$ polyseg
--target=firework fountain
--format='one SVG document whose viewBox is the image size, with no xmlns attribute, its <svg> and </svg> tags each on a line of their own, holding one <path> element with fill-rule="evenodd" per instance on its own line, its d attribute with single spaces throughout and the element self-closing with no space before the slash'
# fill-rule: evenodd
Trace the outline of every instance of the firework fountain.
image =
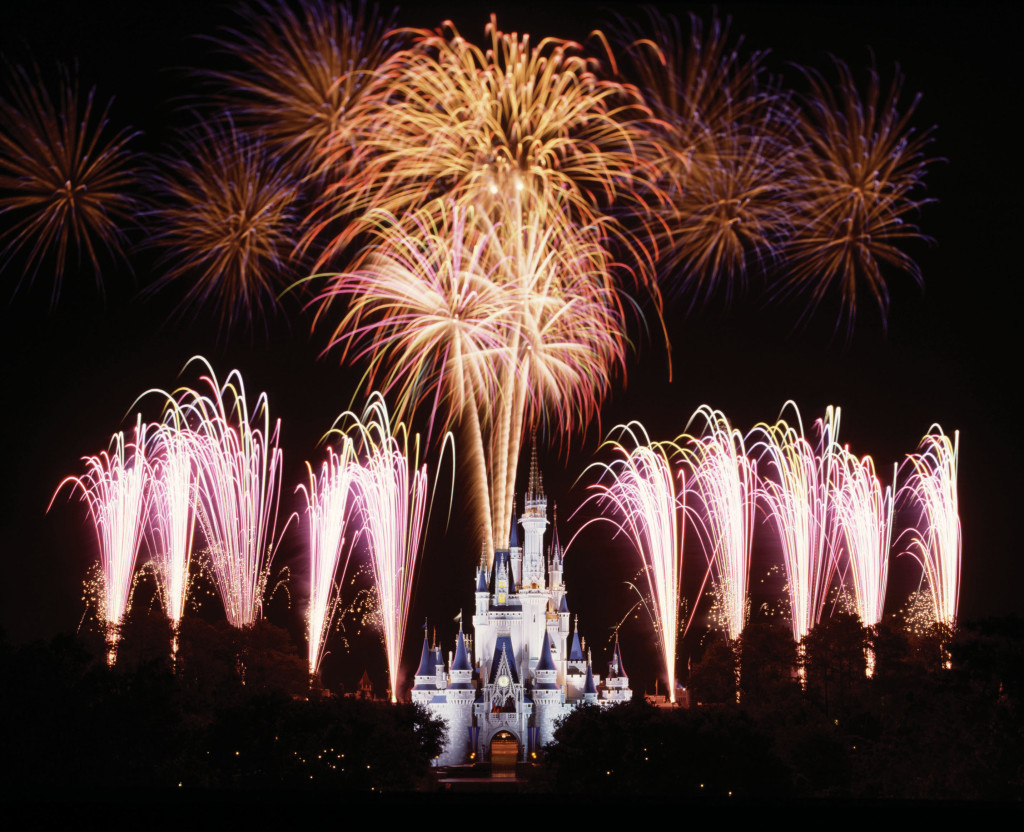
<svg viewBox="0 0 1024 832">
<path fill-rule="evenodd" d="M 837 452 L 838 463 L 835 469 L 836 481 L 832 491 L 832 505 L 853 586 L 857 610 L 863 624 L 874 627 L 881 619 L 883 614 L 888 571 L 888 562 L 893 522 L 894 500 L 891 486 L 883 487 L 876 473 L 873 459 L 869 456 L 859 458 L 846 447 Z"/>
<path fill-rule="evenodd" d="M 260 394 L 254 411 L 250 412 L 241 374 L 234 369 L 222 386 L 208 363 L 203 358 L 194 358 L 205 366 L 209 374 L 202 378 L 209 390 L 209 396 L 189 388 L 179 393 L 178 403 L 193 423 L 191 444 L 197 468 L 198 518 L 210 554 L 212 573 L 230 625 L 239 628 L 251 627 L 262 613 L 263 596 L 273 556 L 281 537 L 276 533 L 283 458 L 278 445 L 280 421 L 271 429 L 267 394 Z"/>
<path fill-rule="evenodd" d="M 835 437 L 838 431 L 840 412 L 829 407 L 825 418 L 817 422 L 822 437 L 817 452 L 806 438 L 797 405 L 791 401 L 784 406 L 782 414 L 791 406 L 796 418 L 794 426 L 789 424 L 781 417 L 774 425 L 760 424 L 754 431 L 761 436 L 752 449 L 761 461 L 764 474 L 760 496 L 774 522 L 781 540 L 787 578 L 794 640 L 799 643 L 819 620 L 823 610 L 830 580 L 835 570 L 834 526 L 829 521 L 832 471 L 835 460 Z"/>
<path fill-rule="evenodd" d="M 355 538 L 351 516 L 355 484 L 359 476 L 359 467 L 354 457 L 354 447 L 348 436 L 342 438 L 341 451 L 328 448 L 328 457 L 322 464 L 319 476 L 315 475 L 311 466 L 307 463 L 310 483 L 308 490 L 302 484 L 297 488 L 305 494 L 309 539 L 310 597 L 307 615 L 308 649 L 308 666 L 311 677 L 316 676 L 323 656 L 330 625 L 341 599 L 340 594 Z"/>
<path fill-rule="evenodd" d="M 87 471 L 83 476 L 66 478 L 58 487 L 54 497 L 66 485 L 81 492 L 81 499 L 87 504 L 90 518 L 97 536 L 102 584 L 100 591 L 100 614 L 104 627 L 107 644 L 107 662 L 112 666 L 116 660 L 121 625 L 130 602 L 138 553 L 147 526 L 150 479 L 152 474 L 146 455 L 145 429 L 139 418 L 136 423 L 134 443 L 126 443 L 123 432 L 113 435 L 110 451 L 84 459 Z"/>
<path fill-rule="evenodd" d="M 167 409 L 164 421 L 151 436 L 152 480 L 152 505 L 146 538 L 162 604 L 172 626 L 172 656 L 177 654 L 179 629 L 189 587 L 189 572 L 196 515 L 196 473 L 192 436 L 184 422 L 182 411 L 172 405 Z"/>
<path fill-rule="evenodd" d="M 702 546 L 715 582 L 717 593 L 724 607 L 724 623 L 729 640 L 737 640 L 746 622 L 751 551 L 756 497 L 756 462 L 747 457 L 743 434 L 732 427 L 724 414 L 705 405 L 698 409 L 690 421 L 705 420 L 705 431 L 698 437 L 687 437 L 678 442 L 693 470 L 690 487 L 702 507 L 701 511 L 691 510 Z"/>
<path fill-rule="evenodd" d="M 352 472 L 355 485 L 362 524 L 368 544 L 378 598 L 378 605 L 388 663 L 392 703 L 397 702 L 400 662 L 425 517 L 428 479 L 426 465 L 419 466 L 419 436 L 411 459 L 409 455 L 408 434 L 403 424 L 393 433 L 385 403 L 379 395 L 373 395 L 361 422 L 351 413 L 341 414 L 340 421 L 350 420 L 362 447 L 363 463 Z"/>
<path fill-rule="evenodd" d="M 612 523 L 630 543 L 643 563 L 653 607 L 652 622 L 661 645 L 671 703 L 675 701 L 675 669 L 683 559 L 686 506 L 682 471 L 674 472 L 669 456 L 676 449 L 673 444 L 652 443 L 642 425 L 635 422 L 616 429 L 633 448 L 610 439 L 604 444 L 615 451 L 618 457 L 610 463 L 594 463 L 600 471 L 600 481 L 592 487 L 594 493 L 587 499 L 594 500 L 599 509 L 612 511 L 614 516 L 602 515 L 598 519 Z"/>
<path fill-rule="evenodd" d="M 832 506 L 853 587 L 858 614 L 863 625 L 872 629 L 880 622 L 884 609 L 893 522 L 894 503 L 892 486 L 883 487 L 875 472 L 874 462 L 870 456 L 859 458 L 850 452 L 848 446 L 837 452 L 837 463 L 834 470 L 836 480 L 832 492 Z M 873 676 L 875 660 L 873 648 L 869 647 L 867 653 L 866 673 Z"/>
<path fill-rule="evenodd" d="M 908 479 L 900 491 L 904 498 L 918 507 L 921 519 L 917 526 L 905 532 L 910 539 L 908 552 L 921 564 L 932 597 L 936 620 L 951 631 L 956 626 L 961 566 L 961 528 L 958 510 L 957 481 L 959 446 L 959 431 L 955 432 L 952 441 L 936 423 L 922 440 L 918 451 L 909 456 L 905 464 L 909 470 Z"/>
</svg>

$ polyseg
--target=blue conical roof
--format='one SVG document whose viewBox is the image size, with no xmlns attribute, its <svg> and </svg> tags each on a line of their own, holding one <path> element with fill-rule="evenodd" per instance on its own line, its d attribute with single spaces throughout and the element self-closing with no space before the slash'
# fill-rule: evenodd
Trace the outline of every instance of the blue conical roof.
<svg viewBox="0 0 1024 832">
<path fill-rule="evenodd" d="M 551 649 L 550 635 L 546 629 L 536 670 L 541 671 L 555 671 L 556 669 L 553 660 Z"/>
<path fill-rule="evenodd" d="M 436 668 L 432 661 L 432 652 L 428 643 L 426 625 L 424 625 L 424 637 L 423 644 L 419 666 L 416 672 L 416 676 L 434 676 L 436 673 Z"/>
<path fill-rule="evenodd" d="M 596 694 L 597 692 L 593 676 L 591 663 L 589 661 L 587 665 L 586 676 L 583 691 L 584 694 Z"/>
<path fill-rule="evenodd" d="M 578 630 L 574 632 L 569 654 L 569 662 L 583 662 L 584 660 L 580 643 Z"/>
<path fill-rule="evenodd" d="M 453 672 L 462 670 L 467 671 L 472 671 L 472 666 L 469 658 L 469 654 L 465 644 L 463 633 L 461 627 L 457 637 L 457 643 L 455 657 L 451 669 Z"/>
</svg>

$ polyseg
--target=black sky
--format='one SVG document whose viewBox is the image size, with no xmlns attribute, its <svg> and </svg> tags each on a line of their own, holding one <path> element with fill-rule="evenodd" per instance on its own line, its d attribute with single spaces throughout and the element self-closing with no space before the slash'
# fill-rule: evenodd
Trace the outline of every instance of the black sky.
<svg viewBox="0 0 1024 832">
<path fill-rule="evenodd" d="M 835 306 L 827 308 L 804 330 L 793 329 L 800 307 L 767 304 L 756 290 L 727 311 L 719 304 L 687 316 L 685 304 L 670 305 L 665 316 L 672 342 L 672 382 L 662 340 L 640 340 L 624 389 L 620 383 L 602 412 L 602 430 L 632 419 L 644 421 L 653 437 L 674 438 L 702 402 L 723 410 L 739 428 L 774 419 L 787 398 L 795 400 L 810 423 L 831 403 L 842 407 L 840 439 L 887 471 L 914 447 L 933 422 L 961 433 L 959 490 L 964 539 L 961 617 L 1024 612 L 1021 589 L 1024 576 L 1014 524 L 1024 496 L 1016 388 L 1020 385 L 1018 267 L 1013 223 L 1020 219 L 1015 111 L 1021 14 L 1003 5 L 838 6 L 812 3 L 720 5 L 750 49 L 771 49 L 770 68 L 797 84 L 791 62 L 828 70 L 830 53 L 860 71 L 874 58 L 884 79 L 900 64 L 908 93 L 924 93 L 913 123 L 921 131 L 936 126 L 930 152 L 943 159 L 930 169 L 921 227 L 936 243 L 911 247 L 924 276 L 924 290 L 896 275 L 886 332 L 875 309 L 865 308 L 848 343 L 834 333 Z M 193 354 L 207 355 L 222 376 L 237 366 L 251 392 L 268 391 L 272 415 L 281 417 L 286 466 L 284 504 L 291 510 L 304 459 L 319 460 L 316 442 L 338 413 L 350 405 L 360 373 L 320 356 L 325 333 L 309 333 L 310 317 L 292 304 L 255 330 L 220 331 L 214 311 L 185 321 L 171 319 L 165 298 L 140 293 L 154 278 L 151 254 L 132 255 L 134 276 L 122 267 L 105 271 L 102 296 L 89 272 L 67 278 L 60 301 L 51 309 L 47 279 L 14 293 L 19 275 L 8 269 L 2 279 L 3 435 L 7 436 L 5 494 L 0 515 L 3 566 L 0 623 L 16 642 L 74 629 L 83 613 L 79 590 L 95 544 L 80 504 L 61 502 L 48 517 L 44 512 L 57 483 L 132 421 L 125 417 L 136 396 L 151 387 L 174 388 L 183 365 Z M 0 41 L 5 59 L 23 63 L 30 54 L 46 72 L 57 59 L 76 66 L 83 85 L 115 99 L 110 120 L 140 129 L 139 150 L 158 150 L 199 84 L 192 72 L 217 60 L 200 36 L 239 22 L 229 8 L 197 3 L 38 3 L 0 11 Z M 594 646 L 603 648 L 609 630 L 630 604 L 621 579 L 634 571 L 631 555 L 587 534 L 573 548 L 567 566 L 569 598 Z M 431 528 L 410 631 L 428 614 L 448 639 L 457 608 L 470 606 L 472 565 L 480 555 L 456 509 L 450 529 Z M 580 522 L 569 518 L 584 493 L 572 484 L 594 456 L 600 436 L 596 426 L 568 452 L 541 448 L 547 493 L 559 503 L 560 536 L 565 543 Z M 606 20 L 581 3 L 559 3 L 557 15 L 542 6 L 495 8 L 501 28 L 579 39 Z M 430 27 L 451 16 L 464 36 L 481 41 L 489 9 L 474 2 L 405 10 L 401 23 Z M 888 609 L 896 607 L 915 582 L 915 571 L 905 557 L 894 567 Z M 277 557 L 282 565 L 298 554 L 298 537 L 290 534 Z M 664 7 L 709 17 L 709 6 Z M 701 571 L 696 549 L 686 571 Z"/>
</svg>

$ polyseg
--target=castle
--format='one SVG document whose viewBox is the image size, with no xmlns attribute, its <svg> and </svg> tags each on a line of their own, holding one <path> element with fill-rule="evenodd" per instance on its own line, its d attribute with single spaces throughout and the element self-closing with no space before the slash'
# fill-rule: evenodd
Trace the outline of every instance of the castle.
<svg viewBox="0 0 1024 832">
<path fill-rule="evenodd" d="M 438 762 L 444 766 L 480 761 L 525 760 L 552 740 L 556 721 L 584 702 L 603 706 L 630 700 L 632 696 L 617 639 L 604 681 L 595 673 L 575 627 L 570 643 L 570 615 L 563 578 L 563 553 L 555 530 L 546 559 L 542 548 L 547 525 L 547 500 L 543 492 L 534 447 L 524 511 L 519 520 L 525 537 L 521 547 L 514 517 L 508 549 L 497 550 L 490 570 L 483 560 L 477 570 L 472 642 L 460 629 L 446 668 L 440 647 L 428 645 L 426 632 L 411 698 L 448 723 L 447 745 Z"/>
</svg>

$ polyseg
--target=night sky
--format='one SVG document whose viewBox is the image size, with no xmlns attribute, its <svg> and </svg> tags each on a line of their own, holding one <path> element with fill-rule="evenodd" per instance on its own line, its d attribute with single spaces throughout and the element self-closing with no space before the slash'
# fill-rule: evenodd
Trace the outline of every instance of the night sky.
<svg viewBox="0 0 1024 832">
<path fill-rule="evenodd" d="M 1020 216 L 1013 107 L 1022 14 L 1006 6 L 958 5 L 925 6 L 721 4 L 748 49 L 771 49 L 768 66 L 796 86 L 795 63 L 829 72 L 831 53 L 861 73 L 873 56 L 885 82 L 898 62 L 905 76 L 905 98 L 924 93 L 913 122 L 918 131 L 934 127 L 927 195 L 919 226 L 935 243 L 908 245 L 924 276 L 923 290 L 898 273 L 890 281 L 891 303 L 886 331 L 875 308 L 866 301 L 849 337 L 834 327 L 839 307 L 826 304 L 806 328 L 796 328 L 800 304 L 767 303 L 757 284 L 728 309 L 720 300 L 689 313 L 687 301 L 669 302 L 664 316 L 671 339 L 672 381 L 662 338 L 635 331 L 637 349 L 596 425 L 562 449 L 542 436 L 540 454 L 546 491 L 559 505 L 559 534 L 564 545 L 585 518 L 572 515 L 586 493 L 577 482 L 609 427 L 636 418 L 654 438 L 673 439 L 702 402 L 724 411 L 738 428 L 774 420 L 786 399 L 796 400 L 808 426 L 830 403 L 843 408 L 839 439 L 859 454 L 871 453 L 884 477 L 935 423 L 961 432 L 959 491 L 964 541 L 960 617 L 1024 614 L 1021 591 L 1024 573 L 1013 528 L 1022 504 L 1022 455 L 1015 392 L 1020 382 L 1015 218 Z M 0 518 L 3 564 L 0 624 L 15 643 L 74 630 L 82 617 L 81 582 L 94 556 L 95 538 L 77 498 L 44 511 L 61 478 L 81 471 L 80 457 L 101 451 L 115 430 L 131 428 L 135 397 L 152 387 L 171 389 L 198 376 L 178 374 L 191 355 L 204 354 L 222 377 L 240 368 L 250 395 L 267 391 L 273 417 L 280 417 L 285 469 L 282 509 L 298 510 L 304 459 L 319 463 L 317 442 L 340 412 L 364 401 L 356 386 L 363 369 L 340 367 L 337 355 L 321 356 L 327 331 L 310 332 L 311 316 L 296 299 L 285 297 L 276 313 L 250 327 L 221 328 L 216 310 L 173 317 L 173 293 L 146 292 L 157 276 L 153 251 L 131 253 L 131 269 L 107 265 L 100 292 L 89 269 L 69 269 L 59 300 L 52 306 L 47 275 L 15 292 L 20 273 L 9 267 L 2 276 L 2 322 L 6 483 Z M 221 60 L 199 36 L 239 22 L 230 8 L 190 2 L 144 4 L 39 2 L 30 11 L 9 3 L 0 14 L 0 46 L 7 61 L 34 60 L 48 73 L 58 59 L 76 67 L 84 90 L 96 83 L 98 99 L 114 98 L 110 122 L 142 131 L 134 144 L 140 153 L 163 148 L 204 86 L 196 72 Z M 438 501 L 423 555 L 405 657 L 410 666 L 423 617 L 429 616 L 448 649 L 459 609 L 472 607 L 472 569 L 480 553 L 457 493 L 450 526 L 444 529 L 445 503 Z M 600 660 L 612 628 L 633 603 L 624 582 L 636 572 L 635 555 L 600 531 L 579 536 L 566 561 L 569 601 Z M 557 16 L 522 7 L 494 8 L 464 3 L 404 10 L 400 23 L 431 28 L 450 16 L 465 37 L 481 42 L 488 12 L 495 10 L 502 29 L 580 39 L 615 16 L 596 17 L 589 4 L 559 3 Z M 655 670 L 643 620 L 623 628 L 624 660 L 640 687 L 652 686 Z M 352 654 L 331 655 L 332 673 L 354 682 L 366 664 L 383 680 L 383 653 L 366 633 L 354 641 Z M 891 568 L 887 611 L 895 610 L 917 583 L 919 569 L 904 556 Z M 270 619 L 300 634 L 304 590 L 294 577 L 292 609 L 275 600 Z M 292 527 L 274 561 L 301 575 L 300 537 Z M 687 546 L 686 589 L 703 574 L 703 557 L 695 545 Z M 755 549 L 752 588 L 773 562 L 769 545 Z M 671 6 L 679 14 L 691 9 L 708 20 L 709 6 Z M 156 419 L 159 403 L 143 404 L 144 417 Z M 707 627 L 698 614 L 694 634 Z"/>
</svg>

